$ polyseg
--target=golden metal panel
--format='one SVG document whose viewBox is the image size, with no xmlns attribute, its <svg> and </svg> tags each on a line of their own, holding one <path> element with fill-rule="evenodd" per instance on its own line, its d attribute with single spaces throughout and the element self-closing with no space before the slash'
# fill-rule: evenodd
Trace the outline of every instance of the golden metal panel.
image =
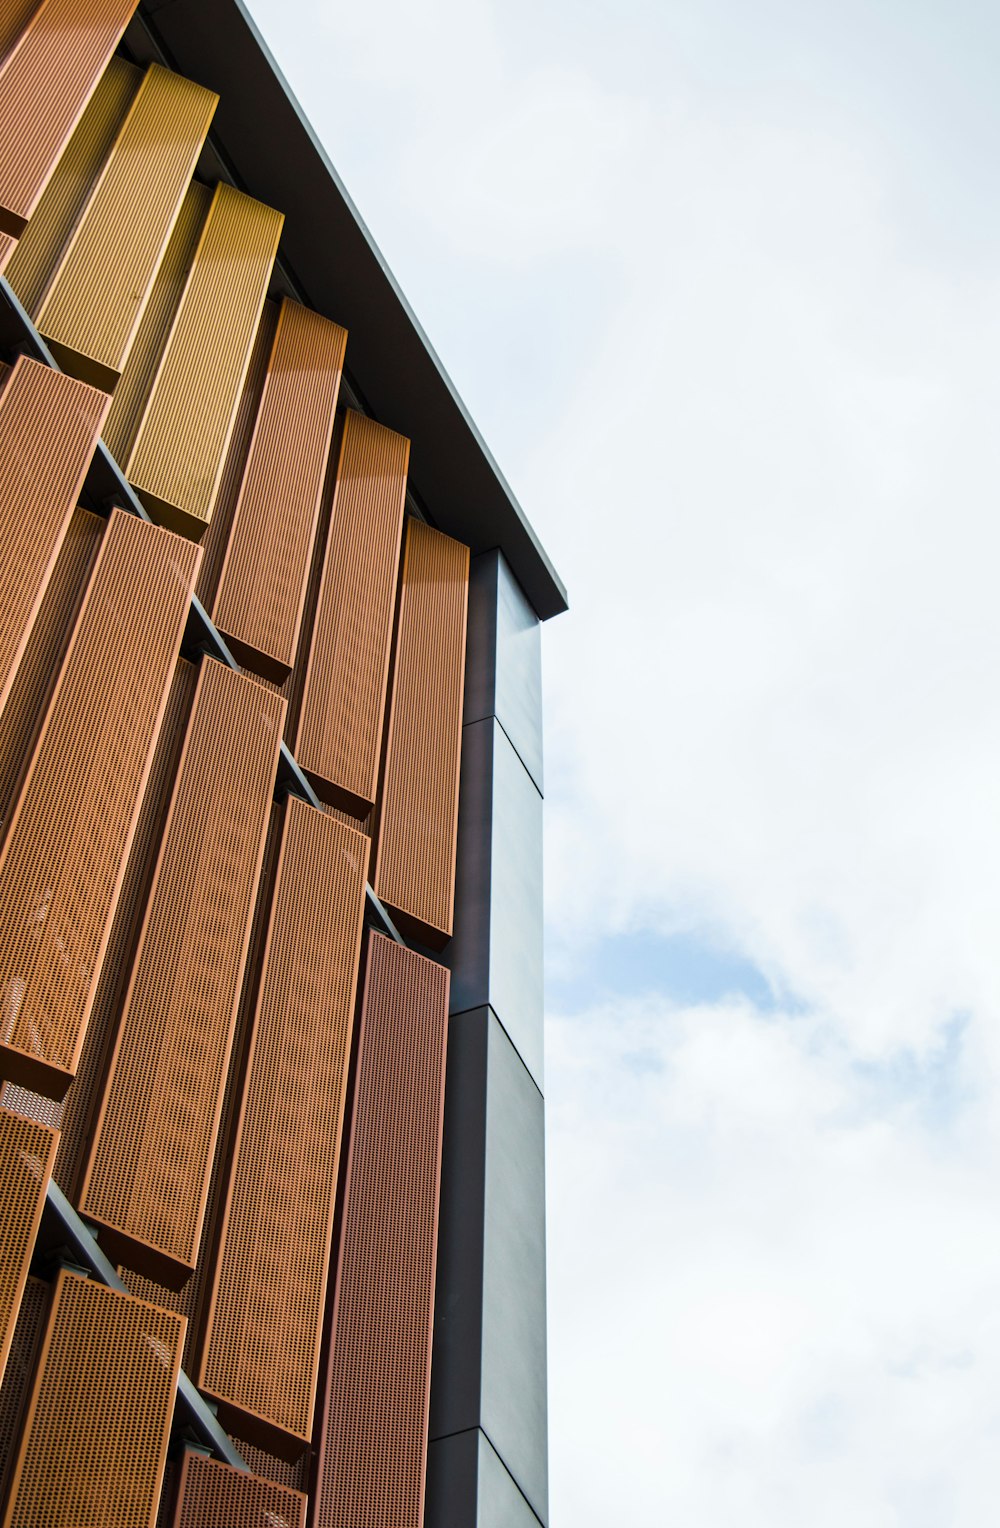
<svg viewBox="0 0 1000 1528">
<path fill-rule="evenodd" d="M 346 330 L 286 298 L 282 303 L 262 397 L 213 614 L 240 662 L 279 684 L 284 681 L 293 666 L 300 631 L 309 566 L 331 440 L 347 337 Z"/>
<path fill-rule="evenodd" d="M 27 311 L 35 318 L 59 258 L 95 183 L 143 76 L 137 67 L 116 55 L 110 62 L 59 161 L 28 226 L 5 266 L 4 274 Z"/>
<path fill-rule="evenodd" d="M 380 756 L 410 442 L 404 437 L 351 410 L 345 420 L 328 541 L 306 675 L 296 746 L 298 759 L 321 797 L 362 815 L 374 805 Z"/>
<path fill-rule="evenodd" d="M 59 1133 L 37 1122 L 0 1107 L 0 1284 L 0 1382 L 3 1378 L 16 1323 L 57 1147 Z"/>
<path fill-rule="evenodd" d="M 240 1528 L 305 1528 L 307 1497 L 302 1493 L 275 1482 L 237 1470 L 219 1461 L 186 1451 L 181 1460 L 176 1502 L 172 1528 Z"/>
<path fill-rule="evenodd" d="M 389 725 L 377 833 L 375 891 L 397 917 L 400 927 L 433 948 L 440 948 L 452 934 L 469 565 L 469 548 L 414 519 L 407 521 Z"/>
<path fill-rule="evenodd" d="M 74 1076 L 188 609 L 200 551 L 184 540 L 116 509 L 112 515 L 0 854 L 0 1075 L 50 1097 L 61 1098 Z"/>
<path fill-rule="evenodd" d="M 47 1524 L 76 1528 L 154 1528 L 179 1372 L 185 1318 L 62 1269 L 57 1276 L 50 1314 L 11 1484 L 3 1528 L 40 1528 Z"/>
<path fill-rule="evenodd" d="M 217 105 L 218 95 L 153 63 L 149 68 L 47 292 L 36 323 L 61 365 L 73 374 L 110 392 L 118 380 Z"/>
<path fill-rule="evenodd" d="M 223 1217 L 198 1383 L 217 1402 L 223 1424 L 279 1453 L 298 1458 L 311 1439 L 354 1013 L 369 846 L 366 837 L 289 796 L 229 1189 Z"/>
<path fill-rule="evenodd" d="M 136 438 L 151 388 L 169 336 L 212 199 L 212 190 L 198 182 L 192 182 L 185 196 L 122 373 L 115 389 L 103 436 L 106 445 L 120 465 L 126 462 Z"/>
<path fill-rule="evenodd" d="M 205 1214 L 211 1165 L 219 1124 L 284 720 L 284 702 L 262 686 L 211 659 L 204 659 L 126 1000 L 79 1200 L 80 1211 L 99 1225 L 101 1240 L 113 1258 L 170 1287 L 180 1287 L 194 1268 Z"/>
<path fill-rule="evenodd" d="M 50 177 L 94 91 L 137 4 L 137 0 L 44 0 L 0 67 L 0 230 L 19 238 L 37 206 Z"/>
<path fill-rule="evenodd" d="M 325 1402 L 317 1445 L 317 1470 L 312 1519 L 315 1528 L 422 1528 L 427 1440 L 449 982 L 448 970 L 385 937 L 369 933 L 341 1232 L 326 1373 Z"/>
<path fill-rule="evenodd" d="M 38 6 L 38 0 L 3 0 L 0 4 L 0 60 L 6 57 L 27 25 Z"/>
<path fill-rule="evenodd" d="M 4 706 L 71 519 L 109 402 L 103 393 L 23 356 L 0 393 L 0 712 Z"/>
<path fill-rule="evenodd" d="M 5 1501 L 8 1476 L 12 1467 L 23 1414 L 35 1372 L 37 1356 L 44 1333 L 49 1307 L 50 1285 L 33 1276 L 28 1276 L 22 1298 L 3 1382 L 0 1386 L 0 1502 Z"/>
<path fill-rule="evenodd" d="M 127 466 L 127 475 L 154 518 L 198 540 L 210 519 L 282 227 L 284 215 L 225 184 L 218 186 L 194 256 L 193 264 Z"/>
</svg>

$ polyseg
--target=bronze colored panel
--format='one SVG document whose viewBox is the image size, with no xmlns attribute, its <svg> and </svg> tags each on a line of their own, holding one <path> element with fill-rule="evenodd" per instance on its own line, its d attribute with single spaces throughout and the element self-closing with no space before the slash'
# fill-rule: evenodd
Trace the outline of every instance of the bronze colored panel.
<svg viewBox="0 0 1000 1528">
<path fill-rule="evenodd" d="M 313 1514 L 315 1528 L 421 1528 L 423 1513 L 449 979 L 447 970 L 381 935 L 369 934 L 356 1079 L 333 1310 Z"/>
<path fill-rule="evenodd" d="M 243 1099 L 198 1382 L 219 1404 L 222 1423 L 282 1454 L 298 1458 L 311 1439 L 353 1020 L 369 846 L 364 836 L 289 796 Z"/>
<path fill-rule="evenodd" d="M 0 394 L 0 712 L 4 707 L 76 504 L 109 402 L 102 393 L 23 356 Z"/>
<path fill-rule="evenodd" d="M 46 295 L 36 323 L 63 368 L 110 393 L 118 380 L 218 102 L 217 94 L 152 63 L 144 79 Z"/>
<path fill-rule="evenodd" d="M 183 539 L 114 510 L 0 855 L 0 1075 L 50 1097 L 62 1097 L 74 1076 L 188 608 L 199 552 Z"/>
<path fill-rule="evenodd" d="M 315 533 L 347 340 L 346 330 L 286 298 L 283 302 L 213 615 L 240 662 L 280 684 L 292 669 L 300 630 L 310 558 Z"/>
<path fill-rule="evenodd" d="M 44 1332 L 49 1305 L 50 1285 L 30 1275 L 25 1286 L 4 1376 L 0 1389 L 0 1504 L 5 1500 L 7 1480 L 12 1466 L 23 1413 L 35 1373 L 37 1356 Z"/>
<path fill-rule="evenodd" d="M 57 1131 L 0 1107 L 0 1382 L 3 1378 L 17 1319 L 58 1142 Z"/>
<path fill-rule="evenodd" d="M 377 833 L 375 891 L 395 915 L 401 929 L 433 948 L 441 948 L 452 934 L 469 565 L 469 548 L 414 519 L 407 521 L 389 724 Z"/>
<path fill-rule="evenodd" d="M 138 0 L 44 0 L 0 68 L 0 230 L 18 238 L 23 232 L 74 129 L 94 91 L 135 8 Z"/>
<path fill-rule="evenodd" d="M 210 188 L 193 181 L 185 196 L 121 376 L 116 386 L 104 431 L 104 442 L 119 464 L 126 462 L 134 444 L 150 392 L 183 292 L 212 198 Z"/>
<path fill-rule="evenodd" d="M 225 184 L 218 185 L 195 255 L 191 270 L 128 463 L 127 475 L 153 517 L 198 540 L 211 516 L 279 240 L 284 215 Z"/>
<path fill-rule="evenodd" d="M 3 0 L 0 4 L 0 60 L 6 57 L 27 25 L 38 6 L 38 0 Z"/>
<path fill-rule="evenodd" d="M 28 226 L 3 271 L 28 313 L 36 317 L 54 270 L 105 161 L 142 78 L 140 69 L 116 55 L 111 59 L 52 176 Z"/>
<path fill-rule="evenodd" d="M 186 1451 L 181 1459 L 176 1505 L 171 1528 L 219 1528 L 223 1523 L 228 1528 L 304 1528 L 307 1499 L 304 1494 L 272 1481 L 237 1470 L 221 1462 Z"/>
<path fill-rule="evenodd" d="M 204 659 L 105 1092 L 79 1199 L 80 1212 L 100 1225 L 102 1242 L 114 1258 L 171 1287 L 180 1287 L 194 1268 L 200 1239 L 272 795 L 285 705 L 261 686 L 212 659 Z"/>
<path fill-rule="evenodd" d="M 184 1318 L 64 1270 L 57 1277 L 50 1315 L 13 1475 L 3 1528 L 40 1528 L 44 1524 L 100 1528 L 154 1528 L 180 1365 Z"/>
<path fill-rule="evenodd" d="M 299 760 L 320 796 L 363 816 L 375 801 L 382 733 L 410 442 L 404 437 L 351 410 L 345 420 L 327 548 L 307 670 L 296 748 Z"/>
</svg>

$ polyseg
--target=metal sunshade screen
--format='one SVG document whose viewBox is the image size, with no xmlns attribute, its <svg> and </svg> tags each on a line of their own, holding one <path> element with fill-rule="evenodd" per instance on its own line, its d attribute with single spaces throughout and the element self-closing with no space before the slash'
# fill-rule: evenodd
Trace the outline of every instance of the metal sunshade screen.
<svg viewBox="0 0 1000 1528">
<path fill-rule="evenodd" d="M 0 718 L 0 843 L 25 766 L 30 756 L 63 652 L 74 624 L 86 584 L 106 523 L 98 516 L 78 507 L 73 513 Z"/>
<path fill-rule="evenodd" d="M 0 229 L 16 237 L 24 229 L 137 4 L 137 0 L 44 0 L 0 69 Z"/>
<path fill-rule="evenodd" d="M 3 1528 L 39 1528 L 48 1524 L 77 1528 L 153 1528 L 169 1439 L 185 1318 L 62 1269 L 57 1278 L 50 1315 L 13 1474 Z"/>
<path fill-rule="evenodd" d="M 0 60 L 5 58 L 30 20 L 37 7 L 37 0 L 5 0 L 0 6 Z"/>
<path fill-rule="evenodd" d="M 109 402 L 104 394 L 34 361 L 21 356 L 0 395 L 0 712 L 4 705 L 67 531 Z"/>
<path fill-rule="evenodd" d="M 58 1142 L 58 1132 L 0 1107 L 0 1378 L 2 1382 L 15 1327 Z"/>
<path fill-rule="evenodd" d="M 223 1221 L 198 1385 L 219 1402 L 223 1423 L 277 1451 L 299 1456 L 311 1439 L 353 1023 L 369 845 L 365 836 L 289 796 L 231 1179 Z"/>
<path fill-rule="evenodd" d="M 317 522 L 347 340 L 346 330 L 286 298 L 282 303 L 262 397 L 213 614 L 240 661 L 280 684 L 293 667 L 302 617 L 310 559 Z"/>
<path fill-rule="evenodd" d="M 375 801 L 382 733 L 410 442 L 404 437 L 351 410 L 345 420 L 328 541 L 309 658 L 296 746 L 297 755 L 318 793 L 338 806 L 348 805 L 363 815 Z"/>
<path fill-rule="evenodd" d="M 120 465 L 126 462 L 133 446 L 147 401 L 184 289 L 194 252 L 201 234 L 212 198 L 212 190 L 198 182 L 192 182 L 185 196 L 119 381 L 116 386 L 103 437 L 106 445 Z"/>
<path fill-rule="evenodd" d="M 213 660 L 204 659 L 126 1001 L 79 1201 L 80 1212 L 99 1223 L 102 1241 L 115 1259 L 174 1288 L 185 1282 L 196 1263 L 272 796 L 284 715 L 284 702 L 260 685 Z"/>
<path fill-rule="evenodd" d="M 0 1392 L 0 1504 L 6 1499 L 6 1486 L 13 1464 L 21 1421 L 35 1372 L 37 1355 L 41 1344 L 48 1312 L 51 1285 L 30 1275 L 26 1283 Z"/>
<path fill-rule="evenodd" d="M 369 935 L 346 1185 L 313 1513 L 314 1528 L 421 1528 L 423 1513 L 449 977 L 445 969 L 381 935 Z"/>
<path fill-rule="evenodd" d="M 116 55 L 110 62 L 72 136 L 25 231 L 5 266 L 4 274 L 29 314 L 36 316 L 55 267 L 105 161 L 142 78 L 141 70 Z"/>
<path fill-rule="evenodd" d="M 202 535 L 211 515 L 283 223 L 284 215 L 225 184 L 218 185 L 194 258 L 191 270 L 128 463 L 127 476 L 155 518 L 197 539 Z"/>
<path fill-rule="evenodd" d="M 304 1494 L 279 1484 L 235 1469 L 221 1462 L 186 1451 L 181 1461 L 176 1506 L 171 1528 L 219 1528 L 220 1523 L 229 1528 L 304 1528 L 307 1499 Z"/>
<path fill-rule="evenodd" d="M 48 1096 L 62 1097 L 74 1076 L 188 609 L 199 551 L 184 540 L 117 510 L 113 511 L 0 856 L 0 1074 Z"/>
<path fill-rule="evenodd" d="M 469 567 L 469 548 L 412 518 L 407 522 L 388 734 L 377 835 L 375 890 L 407 932 L 436 949 L 452 934 Z"/>
<path fill-rule="evenodd" d="M 149 68 L 47 292 L 36 322 L 62 366 L 85 380 L 110 391 L 118 380 L 217 105 L 218 95 L 153 63 Z"/>
</svg>

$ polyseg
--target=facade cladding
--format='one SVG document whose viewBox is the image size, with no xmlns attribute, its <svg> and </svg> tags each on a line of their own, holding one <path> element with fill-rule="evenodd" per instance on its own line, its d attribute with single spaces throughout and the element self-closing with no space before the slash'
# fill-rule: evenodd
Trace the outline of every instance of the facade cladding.
<svg viewBox="0 0 1000 1528">
<path fill-rule="evenodd" d="M 27 1528 L 523 1528 L 547 1523 L 542 999 L 540 622 L 566 608 L 559 581 L 238 0 L 12 0 L 0 10 L 0 1526 Z"/>
</svg>

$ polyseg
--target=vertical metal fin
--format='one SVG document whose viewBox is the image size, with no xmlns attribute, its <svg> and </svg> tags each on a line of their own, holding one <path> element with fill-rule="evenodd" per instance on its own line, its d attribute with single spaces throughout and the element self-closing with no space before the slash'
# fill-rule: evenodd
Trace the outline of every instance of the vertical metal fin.
<svg viewBox="0 0 1000 1528">
<path fill-rule="evenodd" d="M 0 1107 L 0 1383 L 3 1379 L 31 1258 L 58 1143 L 58 1131 Z"/>
</svg>

